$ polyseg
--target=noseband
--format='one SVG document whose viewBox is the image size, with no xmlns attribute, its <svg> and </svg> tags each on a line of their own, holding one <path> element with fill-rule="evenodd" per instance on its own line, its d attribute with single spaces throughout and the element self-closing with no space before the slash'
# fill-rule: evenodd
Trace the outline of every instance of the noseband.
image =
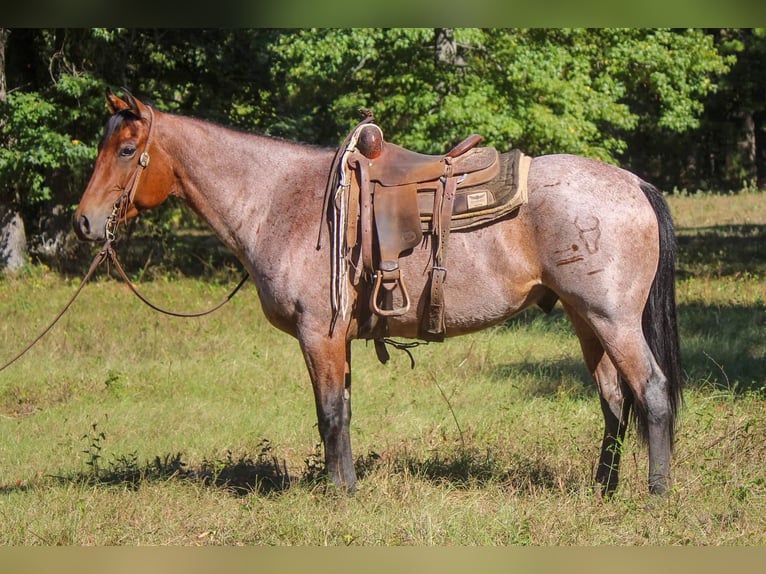
<svg viewBox="0 0 766 574">
<path fill-rule="evenodd" d="M 149 164 L 150 158 L 148 151 L 151 142 L 154 124 L 154 116 L 152 108 L 147 106 L 149 113 L 149 130 L 143 151 L 140 155 L 135 169 L 128 181 L 127 185 L 123 187 L 122 193 L 115 203 L 111 213 L 106 222 L 105 229 L 105 235 L 108 242 L 114 241 L 119 224 L 126 219 L 129 206 L 133 203 L 140 176 Z"/>
</svg>

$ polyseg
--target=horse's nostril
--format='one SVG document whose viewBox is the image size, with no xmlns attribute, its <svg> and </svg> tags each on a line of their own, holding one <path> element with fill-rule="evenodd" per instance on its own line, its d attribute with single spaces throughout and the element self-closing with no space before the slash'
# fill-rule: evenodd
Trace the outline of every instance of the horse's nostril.
<svg viewBox="0 0 766 574">
<path fill-rule="evenodd" d="M 81 215 L 77 218 L 75 218 L 74 225 L 75 231 L 80 237 L 84 237 L 90 234 L 90 223 L 86 215 Z"/>
</svg>

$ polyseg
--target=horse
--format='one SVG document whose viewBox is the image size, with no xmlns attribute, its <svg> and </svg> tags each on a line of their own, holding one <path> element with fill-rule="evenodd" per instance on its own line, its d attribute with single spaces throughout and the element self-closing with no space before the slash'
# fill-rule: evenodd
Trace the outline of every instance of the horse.
<svg viewBox="0 0 766 574">
<path fill-rule="evenodd" d="M 640 441 L 648 445 L 648 492 L 661 495 L 669 492 L 677 415 L 682 399 L 681 374 L 675 293 L 676 236 L 669 208 L 661 192 L 631 172 L 595 159 L 565 154 L 533 156 L 528 173 L 528 202 L 511 215 L 478 228 L 450 234 L 450 271 L 444 287 L 446 337 L 460 336 L 502 323 L 525 308 L 537 305 L 548 312 L 559 301 L 571 321 L 586 365 L 597 387 L 605 423 L 594 487 L 596 494 L 610 496 L 618 486 L 620 455 L 627 427 L 635 427 Z M 339 318 L 332 315 L 330 248 L 317 242 L 317 230 L 327 226 L 325 189 L 337 150 L 234 129 L 201 119 L 161 111 L 125 91 L 119 96 L 107 89 L 108 118 L 90 179 L 73 216 L 73 227 L 80 240 L 101 241 L 111 234 L 115 225 L 163 203 L 170 195 L 181 199 L 207 223 L 251 275 L 267 320 L 298 341 L 312 385 L 326 472 L 340 491 L 353 493 L 357 481 L 351 449 L 351 342 L 364 336 L 357 310 L 365 305 L 360 284 L 349 285 L 352 312 Z M 400 261 L 402 273 L 408 277 L 411 293 L 422 295 L 427 288 L 426 268 L 431 251 L 420 245 Z M 387 320 L 389 337 L 418 339 L 418 304 Z"/>
</svg>

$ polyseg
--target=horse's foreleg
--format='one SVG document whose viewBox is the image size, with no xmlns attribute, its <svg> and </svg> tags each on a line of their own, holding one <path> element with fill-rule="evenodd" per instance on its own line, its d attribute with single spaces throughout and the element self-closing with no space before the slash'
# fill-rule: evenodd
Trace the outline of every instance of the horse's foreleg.
<svg viewBox="0 0 766 574">
<path fill-rule="evenodd" d="M 324 447 L 326 469 L 336 486 L 348 492 L 353 492 L 356 480 L 352 456 L 350 437 L 351 399 L 350 344 L 341 339 L 322 338 L 318 341 L 300 341 L 313 386 L 320 434 Z"/>
</svg>

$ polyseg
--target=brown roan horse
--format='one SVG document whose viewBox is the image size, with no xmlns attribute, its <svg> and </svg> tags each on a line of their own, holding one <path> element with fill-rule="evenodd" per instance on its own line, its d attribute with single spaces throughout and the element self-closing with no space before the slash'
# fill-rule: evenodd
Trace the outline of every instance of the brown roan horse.
<svg viewBox="0 0 766 574">
<path fill-rule="evenodd" d="M 496 325 L 532 304 L 549 309 L 558 299 L 573 323 L 588 368 L 598 388 L 605 424 L 596 481 L 605 495 L 617 488 L 620 449 L 629 419 L 635 421 L 639 436 L 648 443 L 648 485 L 653 494 L 668 491 L 677 411 L 682 399 L 675 297 L 675 235 L 668 207 L 661 194 L 634 174 L 606 163 L 567 154 L 533 157 L 528 176 L 528 202 L 513 215 L 470 231 L 451 233 L 449 249 L 449 274 L 444 288 L 446 336 L 462 335 Z M 74 227 L 80 239 L 103 241 L 116 204 L 121 203 L 123 220 L 161 204 L 170 194 L 181 199 L 206 221 L 252 275 L 267 320 L 298 340 L 312 382 L 327 472 L 341 489 L 352 491 L 356 481 L 350 438 L 351 398 L 351 341 L 361 336 L 355 302 L 361 300 L 358 286 L 351 289 L 351 313 L 331 330 L 331 258 L 327 242 L 318 248 L 317 232 L 323 219 L 324 193 L 336 151 L 233 130 L 200 120 L 158 111 L 126 92 L 120 97 L 107 92 L 109 117 L 91 179 L 74 215 Z M 422 294 L 427 287 L 426 267 L 432 252 L 421 246 L 401 260 L 402 274 L 408 276 L 409 293 Z M 390 337 L 418 338 L 418 305 L 403 315 L 387 319 Z"/>
</svg>

